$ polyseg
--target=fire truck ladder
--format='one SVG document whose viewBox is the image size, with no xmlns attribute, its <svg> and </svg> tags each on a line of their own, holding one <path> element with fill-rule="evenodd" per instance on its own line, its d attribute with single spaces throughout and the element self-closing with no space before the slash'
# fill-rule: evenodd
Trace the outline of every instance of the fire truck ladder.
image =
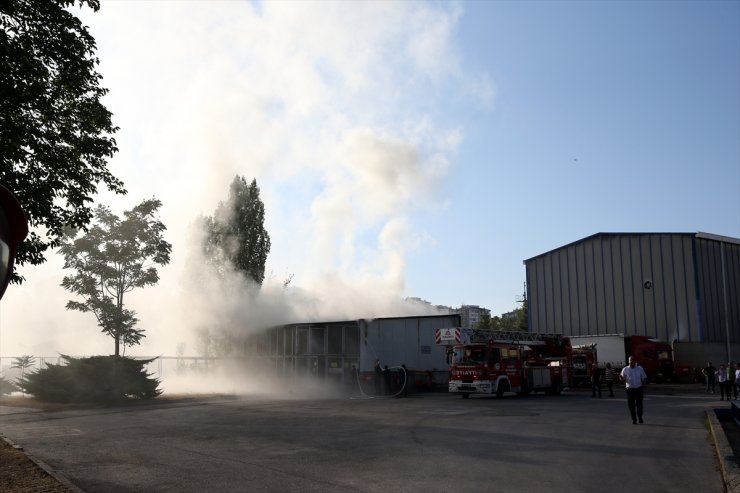
<svg viewBox="0 0 740 493">
<path fill-rule="evenodd" d="M 473 329 L 470 335 L 470 342 L 487 342 L 491 341 L 498 342 L 517 344 L 538 345 L 542 345 L 546 344 L 546 339 L 550 338 L 557 341 L 564 336 L 561 334 L 550 334 L 532 333 L 516 331 L 497 331 Z"/>
</svg>

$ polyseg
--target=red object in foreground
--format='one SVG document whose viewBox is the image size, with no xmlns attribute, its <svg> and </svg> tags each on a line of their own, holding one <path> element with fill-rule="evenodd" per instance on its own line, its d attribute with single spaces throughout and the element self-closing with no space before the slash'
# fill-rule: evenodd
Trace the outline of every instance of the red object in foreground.
<svg viewBox="0 0 740 493">
<path fill-rule="evenodd" d="M 14 261 L 18 247 L 21 243 L 28 233 L 28 225 L 26 217 L 19 202 L 10 190 L 0 184 L 0 299 L 3 295 L 12 276 Z"/>
</svg>

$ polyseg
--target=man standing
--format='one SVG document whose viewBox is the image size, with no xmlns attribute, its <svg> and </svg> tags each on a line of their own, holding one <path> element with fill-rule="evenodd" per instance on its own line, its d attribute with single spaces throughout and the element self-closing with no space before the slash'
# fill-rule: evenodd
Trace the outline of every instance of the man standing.
<svg viewBox="0 0 740 493">
<path fill-rule="evenodd" d="M 381 395 L 382 368 L 378 358 L 377 360 L 376 358 L 374 366 L 374 377 L 375 391 L 375 395 Z"/>
<path fill-rule="evenodd" d="M 605 374 L 605 379 L 609 393 L 609 397 L 614 397 L 613 386 L 615 374 L 613 369 L 610 363 L 606 363 Z"/>
<path fill-rule="evenodd" d="M 620 374 L 620 380 L 625 382 L 626 386 L 626 391 L 628 399 L 628 406 L 632 419 L 632 423 L 636 424 L 639 418 L 639 423 L 643 423 L 643 387 L 647 380 L 647 377 L 642 367 L 637 364 L 634 358 L 629 356 L 629 365 L 623 368 Z"/>
<path fill-rule="evenodd" d="M 591 370 L 592 395 L 592 397 L 596 397 L 597 392 L 600 399 L 602 396 L 602 387 L 601 383 L 602 379 L 602 375 L 601 368 L 597 364 L 593 364 Z"/>
<path fill-rule="evenodd" d="M 706 388 L 707 392 L 715 393 L 715 382 L 716 380 L 715 375 L 717 370 L 712 364 L 711 360 L 707 365 L 702 371 L 706 379 Z"/>
<path fill-rule="evenodd" d="M 731 361 L 727 366 L 728 380 L 728 401 L 731 394 L 733 395 L 734 400 L 737 400 L 736 374 L 735 364 Z"/>
</svg>

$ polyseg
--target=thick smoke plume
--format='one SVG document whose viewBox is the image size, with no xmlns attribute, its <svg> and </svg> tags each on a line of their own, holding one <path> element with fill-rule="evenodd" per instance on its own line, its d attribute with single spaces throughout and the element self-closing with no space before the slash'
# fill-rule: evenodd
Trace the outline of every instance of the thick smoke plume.
<svg viewBox="0 0 740 493">
<path fill-rule="evenodd" d="M 97 200 L 120 212 L 145 196 L 163 200 L 161 215 L 174 253 L 157 286 L 129 293 L 126 305 L 136 311 L 146 334 L 141 346 L 127 349 L 127 355 L 199 355 L 204 337 L 217 337 L 219 332 L 243 334 L 269 326 L 300 321 L 323 321 L 419 314 L 429 310 L 403 301 L 407 295 L 405 283 L 406 259 L 431 239 L 416 224 L 420 215 L 447 202 L 440 186 L 448 175 L 463 135 L 456 123 L 441 125 L 435 116 L 452 99 L 474 99 L 489 105 L 491 92 L 485 76 L 467 70 L 454 42 L 460 4 L 389 2 L 359 3 L 263 2 L 114 2 L 104 4 L 98 13 L 80 13 L 97 41 L 103 84 L 111 90 L 105 101 L 121 130 L 116 136 L 120 151 L 110 163 L 110 170 L 124 181 L 130 193 L 124 197 L 101 195 Z M 26 284 L 10 288 L 0 311 L 0 356 L 111 353 L 111 345 L 88 316 L 63 310 L 69 295 L 58 286 L 64 274 L 57 258 L 40 269 L 25 268 Z M 212 214 L 236 174 L 258 180 L 267 215 L 266 227 L 273 241 L 264 284 L 259 291 L 235 274 L 224 279 L 209 276 L 197 254 L 199 237 L 193 226 L 199 216 Z M 463 81 L 478 80 L 474 88 Z"/>
</svg>

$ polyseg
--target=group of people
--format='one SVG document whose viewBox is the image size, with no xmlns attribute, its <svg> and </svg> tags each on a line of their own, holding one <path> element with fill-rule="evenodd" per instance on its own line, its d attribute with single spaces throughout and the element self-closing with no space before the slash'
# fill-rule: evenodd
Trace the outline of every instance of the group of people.
<svg viewBox="0 0 740 493">
<path fill-rule="evenodd" d="M 606 384 L 609 393 L 609 397 L 614 397 L 613 386 L 615 378 L 615 373 L 610 363 L 607 363 L 603 370 L 596 365 L 591 365 L 591 373 L 592 397 L 596 397 L 597 393 L 600 399 L 602 396 L 602 381 Z"/>
<path fill-rule="evenodd" d="M 737 400 L 738 396 L 738 386 L 740 386 L 740 363 L 734 365 L 731 361 L 727 366 L 723 364 L 717 369 L 710 361 L 702 371 L 702 373 L 705 378 L 707 392 L 714 394 L 718 383 L 721 396 L 721 400 Z"/>
<path fill-rule="evenodd" d="M 710 361 L 702 371 L 706 381 L 706 391 L 714 394 L 717 385 L 719 387 L 721 400 L 737 399 L 740 392 L 740 363 L 735 364 L 731 362 L 727 365 L 722 364 L 718 369 Z M 633 424 L 643 423 L 643 388 L 647 381 L 647 376 L 643 368 L 630 356 L 628 366 L 624 367 L 618 376 L 625 384 L 629 409 Z M 601 396 L 601 382 L 603 378 L 607 385 L 610 397 L 613 397 L 612 387 L 614 380 L 614 372 L 609 363 L 603 371 L 596 366 L 592 366 L 592 397 Z"/>
<path fill-rule="evenodd" d="M 629 357 L 629 364 L 622 369 L 618 376 L 620 380 L 625 383 L 628 407 L 632 420 L 632 424 L 643 423 L 643 388 L 647 381 L 647 376 L 643 368 L 639 365 L 633 357 Z M 603 370 L 596 365 L 591 365 L 592 397 L 602 397 L 602 381 L 606 383 L 609 393 L 609 397 L 614 397 L 613 386 L 615 379 L 615 372 L 610 363 L 608 362 Z"/>
</svg>

